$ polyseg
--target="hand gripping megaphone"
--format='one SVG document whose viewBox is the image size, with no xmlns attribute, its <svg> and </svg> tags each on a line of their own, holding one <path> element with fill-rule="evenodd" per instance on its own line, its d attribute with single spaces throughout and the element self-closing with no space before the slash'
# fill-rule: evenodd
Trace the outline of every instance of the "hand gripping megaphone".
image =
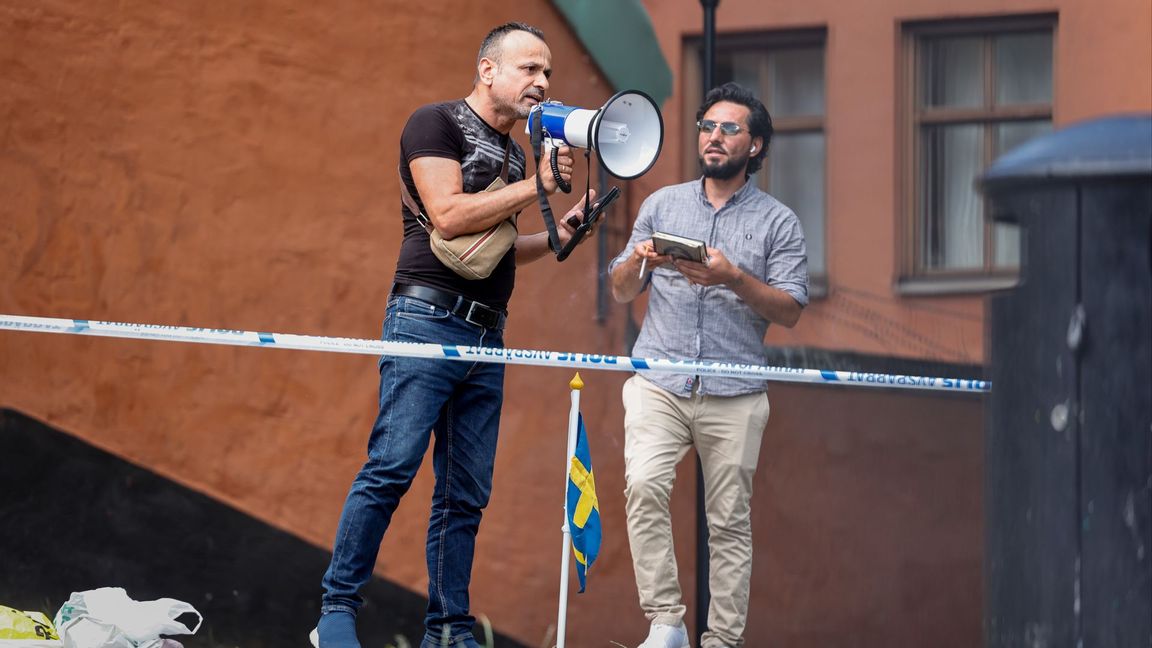
<svg viewBox="0 0 1152 648">
<path fill-rule="evenodd" d="M 647 172 L 658 158 L 663 142 L 663 125 L 660 111 L 652 98 L 639 90 L 626 90 L 617 93 L 598 109 L 587 109 L 566 105 L 556 101 L 547 101 L 533 108 L 529 116 L 526 131 L 531 136 L 534 153 L 539 167 L 540 143 L 547 139 L 552 146 L 552 171 L 559 187 L 567 194 L 572 187 L 561 180 L 556 164 L 556 147 L 566 145 L 595 151 L 604 170 L 613 176 L 625 180 L 637 178 Z M 538 195 L 542 212 L 549 231 L 549 242 L 559 261 L 563 261 L 591 228 L 606 206 L 620 194 L 615 187 L 594 204 L 589 204 L 586 194 L 584 217 L 567 245 L 561 248 L 546 194 L 537 176 Z"/>
</svg>

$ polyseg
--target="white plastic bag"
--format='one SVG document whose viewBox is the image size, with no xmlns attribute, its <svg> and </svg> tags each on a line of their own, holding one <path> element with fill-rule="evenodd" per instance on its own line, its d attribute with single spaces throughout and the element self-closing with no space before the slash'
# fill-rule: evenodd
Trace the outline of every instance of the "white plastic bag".
<svg viewBox="0 0 1152 648">
<path fill-rule="evenodd" d="M 164 643 L 159 634 L 174 635 L 195 634 L 202 622 L 202 615 L 189 604 L 175 599 L 165 598 L 152 601 L 135 601 L 121 588 L 102 588 L 72 594 L 68 601 L 57 612 L 54 623 L 65 648 L 160 648 Z M 191 630 L 175 618 L 186 613 L 194 613 L 198 620 Z"/>
</svg>

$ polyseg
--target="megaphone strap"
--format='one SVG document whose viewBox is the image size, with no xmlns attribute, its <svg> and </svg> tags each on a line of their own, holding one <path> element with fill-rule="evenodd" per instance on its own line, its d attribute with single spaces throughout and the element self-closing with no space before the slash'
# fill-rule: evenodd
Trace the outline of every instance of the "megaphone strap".
<svg viewBox="0 0 1152 648">
<path fill-rule="evenodd" d="M 594 225 L 596 219 L 605 207 L 620 194 L 614 186 L 608 194 L 597 201 L 595 207 L 590 200 L 591 167 L 590 163 L 586 180 L 585 201 L 582 218 L 574 233 L 566 245 L 561 246 L 553 214 L 539 172 L 541 157 L 540 152 L 543 136 L 540 113 L 537 111 L 529 116 L 529 129 L 534 158 L 537 170 L 536 177 L 537 192 L 541 212 L 549 234 L 549 248 L 560 262 L 564 261 L 589 232 Z M 590 152 L 585 150 L 585 158 L 589 158 Z M 556 162 L 553 156 L 552 164 L 555 171 Z M 553 149 L 554 157 L 557 149 Z"/>
<path fill-rule="evenodd" d="M 530 142 L 537 171 L 535 175 L 539 206 L 548 232 L 549 249 L 555 253 L 559 253 L 561 246 L 556 226 L 550 205 L 539 174 L 539 169 L 541 158 L 540 151 L 543 139 L 542 128 L 542 112 L 537 110 L 530 114 L 529 121 Z"/>
</svg>

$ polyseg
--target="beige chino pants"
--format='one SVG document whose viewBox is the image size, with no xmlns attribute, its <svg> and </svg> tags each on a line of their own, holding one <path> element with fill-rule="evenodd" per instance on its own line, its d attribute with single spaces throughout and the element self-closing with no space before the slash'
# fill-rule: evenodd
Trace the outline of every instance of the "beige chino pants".
<svg viewBox="0 0 1152 648">
<path fill-rule="evenodd" d="M 750 508 L 752 482 L 770 409 L 766 392 L 730 397 L 693 395 L 685 399 L 669 393 L 636 375 L 624 384 L 626 507 L 629 538 L 641 608 L 652 623 L 679 624 L 685 615 L 675 558 L 669 504 L 677 464 L 693 446 L 700 457 L 705 485 L 705 506 L 709 533 L 710 579 L 709 629 L 702 637 L 702 648 L 740 647 L 747 617 L 752 555 Z"/>
</svg>

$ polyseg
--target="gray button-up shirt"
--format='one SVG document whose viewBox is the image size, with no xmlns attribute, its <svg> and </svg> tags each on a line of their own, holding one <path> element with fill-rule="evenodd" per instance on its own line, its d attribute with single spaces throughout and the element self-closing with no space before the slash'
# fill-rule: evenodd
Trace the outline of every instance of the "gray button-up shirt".
<svg viewBox="0 0 1152 648">
<path fill-rule="evenodd" d="M 792 296 L 802 307 L 808 304 L 808 281 L 806 247 L 800 223 L 793 211 L 749 181 L 718 211 L 707 200 L 701 179 L 660 189 L 643 202 L 627 247 L 610 263 L 610 271 L 630 257 L 636 245 L 657 231 L 705 241 L 748 274 Z M 696 287 L 669 264 L 651 271 L 648 310 L 632 355 L 645 358 L 765 364 L 766 360 L 763 341 L 769 323 L 726 286 Z M 765 390 L 765 380 L 701 375 L 698 392 L 711 395 L 732 396 Z M 644 378 L 678 396 L 690 396 L 696 376 L 651 372 Z"/>
</svg>

